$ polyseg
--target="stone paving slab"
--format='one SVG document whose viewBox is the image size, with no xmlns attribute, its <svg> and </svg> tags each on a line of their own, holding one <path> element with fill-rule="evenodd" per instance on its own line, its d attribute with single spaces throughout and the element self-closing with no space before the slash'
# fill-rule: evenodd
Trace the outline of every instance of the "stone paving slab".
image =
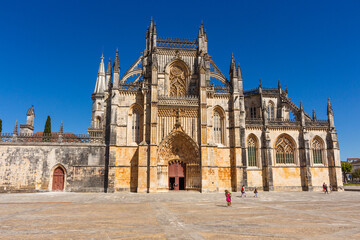
<svg viewBox="0 0 360 240">
<path fill-rule="evenodd" d="M 259 198 L 255 198 L 249 192 L 247 198 L 241 198 L 239 193 L 232 193 L 232 206 L 227 208 L 224 193 L 171 192 L 171 193 L 138 194 L 134 193 L 43 193 L 23 194 L 0 194 L 0 239 L 360 239 L 360 192 L 335 192 L 326 195 L 319 192 L 259 192 Z"/>
</svg>

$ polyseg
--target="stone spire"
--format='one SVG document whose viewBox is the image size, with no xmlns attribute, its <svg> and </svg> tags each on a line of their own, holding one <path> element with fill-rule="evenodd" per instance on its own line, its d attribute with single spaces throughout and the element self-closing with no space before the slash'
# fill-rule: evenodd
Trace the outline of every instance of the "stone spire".
<svg viewBox="0 0 360 240">
<path fill-rule="evenodd" d="M 108 63 L 107 67 L 106 76 L 105 88 L 106 90 L 110 89 L 111 81 L 112 72 L 111 67 L 111 59 L 110 57 Z"/>
<path fill-rule="evenodd" d="M 281 87 L 281 83 L 279 78 L 278 80 L 278 88 L 280 91 Z"/>
<path fill-rule="evenodd" d="M 312 114 L 312 120 L 315 121 L 317 120 L 316 116 L 315 109 L 313 109 Z"/>
<path fill-rule="evenodd" d="M 233 52 L 231 58 L 230 67 L 229 74 L 233 76 L 233 77 L 237 77 L 236 66 L 234 55 Z"/>
<path fill-rule="evenodd" d="M 97 79 L 95 87 L 94 94 L 100 93 L 104 93 L 105 89 L 105 69 L 103 60 L 104 58 L 102 54 L 101 58 L 101 62 L 99 67 Z"/>
<path fill-rule="evenodd" d="M 305 127 L 305 112 L 304 112 L 302 100 L 300 102 L 300 118 L 301 126 Z"/>
<path fill-rule="evenodd" d="M 203 21 L 201 21 L 201 25 L 199 27 L 198 36 L 199 38 L 203 37 L 204 33 L 204 30 Z"/>
<path fill-rule="evenodd" d="M 243 93 L 243 83 L 242 74 L 240 66 L 240 64 L 238 64 L 238 72 L 237 70 L 238 78 L 238 85 L 239 91 L 242 95 Z"/>
<path fill-rule="evenodd" d="M 328 116 L 329 114 L 333 115 L 333 111 L 331 103 L 330 98 L 328 98 L 327 108 L 327 112 Z"/>
<path fill-rule="evenodd" d="M 244 80 L 242 78 L 242 74 L 240 64 L 238 64 L 238 73 L 237 71 L 238 75 L 238 80 L 240 81 Z"/>
<path fill-rule="evenodd" d="M 113 82 L 113 87 L 114 89 L 118 89 L 119 87 L 120 74 L 120 70 L 119 57 L 118 50 L 117 48 L 116 53 L 113 65 L 113 79 L 112 84 Z"/>
<path fill-rule="evenodd" d="M 108 62 L 106 74 L 109 75 L 113 74 L 112 73 L 111 66 L 111 59 L 110 57 Z"/>
<path fill-rule="evenodd" d="M 329 125 L 330 129 L 334 129 L 335 128 L 334 123 L 334 117 L 333 110 L 330 100 L 330 98 L 328 98 L 327 111 Z"/>
<path fill-rule="evenodd" d="M 261 78 L 259 78 L 259 88 L 262 88 Z"/>
<path fill-rule="evenodd" d="M 199 28 L 198 37 L 199 47 L 199 51 L 203 53 L 207 53 L 207 40 L 206 31 L 204 29 L 203 21 L 201 21 L 201 24 Z"/>
<path fill-rule="evenodd" d="M 13 135 L 17 136 L 18 134 L 18 122 L 17 119 L 14 127 Z"/>
<path fill-rule="evenodd" d="M 154 22 L 153 32 L 152 37 L 152 48 L 154 49 L 157 45 L 157 33 L 156 22 Z"/>
<path fill-rule="evenodd" d="M 61 121 L 61 123 L 59 131 L 60 134 L 63 134 L 63 121 Z"/>
<path fill-rule="evenodd" d="M 113 66 L 113 71 L 114 73 L 118 73 L 120 72 L 120 68 L 119 59 L 118 48 L 116 51 L 116 54 Z"/>
</svg>

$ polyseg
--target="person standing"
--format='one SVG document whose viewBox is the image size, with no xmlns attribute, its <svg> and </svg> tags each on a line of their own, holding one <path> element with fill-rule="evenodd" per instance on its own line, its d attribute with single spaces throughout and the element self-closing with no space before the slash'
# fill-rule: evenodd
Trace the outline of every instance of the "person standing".
<svg viewBox="0 0 360 240">
<path fill-rule="evenodd" d="M 256 186 L 254 192 L 254 197 L 258 198 L 257 197 L 258 192 Z"/>
<path fill-rule="evenodd" d="M 225 194 L 226 198 L 227 206 L 231 206 L 231 193 L 227 190 L 225 190 Z"/>
<path fill-rule="evenodd" d="M 243 197 L 246 197 L 245 188 L 244 184 L 243 186 L 242 184 L 241 194 L 242 192 L 241 197 L 245 196 Z"/>
<path fill-rule="evenodd" d="M 328 187 L 326 183 L 324 186 L 325 194 L 329 194 L 328 189 Z"/>
</svg>

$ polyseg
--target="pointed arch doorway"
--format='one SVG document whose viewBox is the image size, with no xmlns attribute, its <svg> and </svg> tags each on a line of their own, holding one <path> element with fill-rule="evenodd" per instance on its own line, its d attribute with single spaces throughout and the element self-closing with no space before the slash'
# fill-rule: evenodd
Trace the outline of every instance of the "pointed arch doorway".
<svg viewBox="0 0 360 240">
<path fill-rule="evenodd" d="M 64 170 L 59 166 L 54 170 L 53 175 L 52 191 L 63 191 L 64 185 Z"/>
<path fill-rule="evenodd" d="M 169 190 L 185 190 L 186 188 L 186 164 L 180 161 L 170 161 L 169 164 L 168 172 L 169 180 Z"/>
<path fill-rule="evenodd" d="M 201 172 L 199 148 L 192 138 L 185 133 L 179 125 L 167 136 L 159 146 L 158 155 L 158 189 L 166 190 L 190 190 L 201 191 Z"/>
</svg>

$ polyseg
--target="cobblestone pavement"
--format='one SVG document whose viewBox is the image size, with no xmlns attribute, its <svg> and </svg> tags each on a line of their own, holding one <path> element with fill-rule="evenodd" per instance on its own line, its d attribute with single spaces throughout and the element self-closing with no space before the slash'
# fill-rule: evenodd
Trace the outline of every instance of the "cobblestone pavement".
<svg viewBox="0 0 360 240">
<path fill-rule="evenodd" d="M 232 207 L 226 207 L 225 197 L 222 193 L 172 192 L 170 193 L 138 194 L 134 193 L 51 193 L 17 194 L 0 194 L 0 239 L 318 239 L 360 239 L 360 192 L 334 192 L 328 195 L 318 192 L 259 192 L 259 198 L 254 198 L 252 192 L 245 198 L 241 198 L 239 193 L 232 193 Z"/>
</svg>

